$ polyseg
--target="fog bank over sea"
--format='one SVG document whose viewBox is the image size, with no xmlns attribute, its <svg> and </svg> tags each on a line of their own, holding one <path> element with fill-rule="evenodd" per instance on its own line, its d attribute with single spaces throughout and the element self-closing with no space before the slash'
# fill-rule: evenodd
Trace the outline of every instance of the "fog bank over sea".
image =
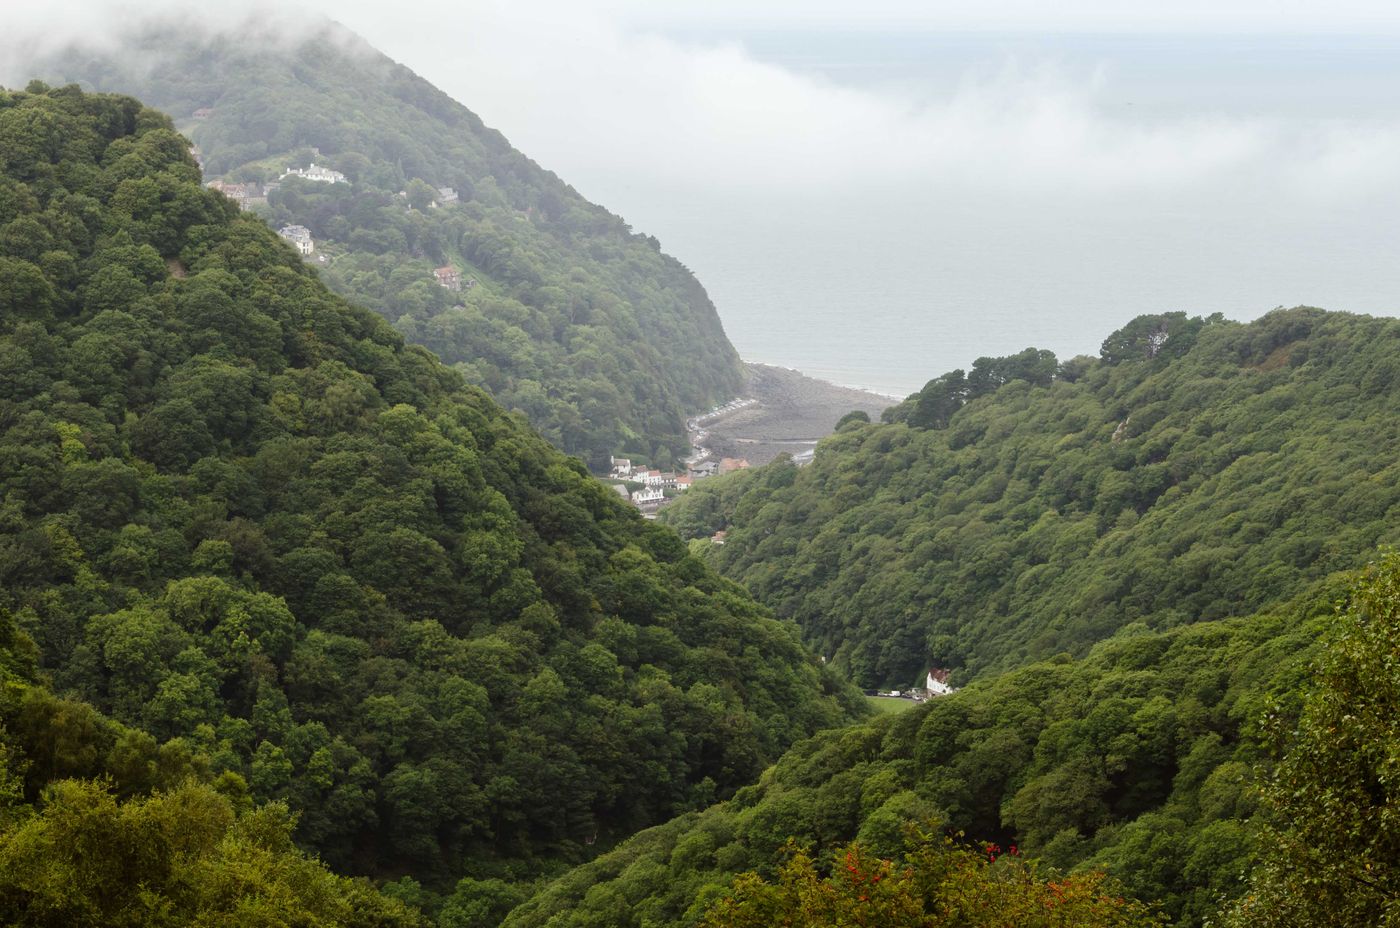
<svg viewBox="0 0 1400 928">
<path fill-rule="evenodd" d="M 1102 185 L 1074 170 L 1060 187 L 1016 171 L 1023 152 L 994 152 L 985 174 L 950 160 L 948 181 L 913 164 L 904 173 L 880 169 L 882 153 L 873 153 L 868 173 L 855 164 L 844 179 L 820 186 L 703 185 L 703 178 L 669 187 L 616 178 L 581 178 L 587 189 L 690 266 L 710 291 L 730 336 L 745 359 L 789 366 L 837 383 L 904 395 L 945 370 L 1035 344 L 1065 356 L 1096 352 L 1102 338 L 1136 314 L 1172 310 L 1249 320 L 1279 305 L 1305 304 L 1383 315 L 1400 315 L 1400 163 L 1376 164 L 1377 152 L 1389 150 L 1400 113 L 1400 42 L 1327 37 L 1243 39 L 1070 37 L 1042 38 L 762 33 L 740 39 L 748 54 L 818 80 L 936 107 L 967 91 L 968 81 L 1013 82 L 1037 72 L 1072 96 L 1041 115 L 1066 119 L 1062 133 L 1159 134 L 1164 144 L 1181 131 L 1244 136 L 1216 165 L 1164 179 L 1162 165 L 1144 162 L 1142 178 L 1107 175 Z M 1026 143 L 1076 146 L 1050 127 Z M 1018 105 L 1004 96 L 987 105 Z"/>
</svg>

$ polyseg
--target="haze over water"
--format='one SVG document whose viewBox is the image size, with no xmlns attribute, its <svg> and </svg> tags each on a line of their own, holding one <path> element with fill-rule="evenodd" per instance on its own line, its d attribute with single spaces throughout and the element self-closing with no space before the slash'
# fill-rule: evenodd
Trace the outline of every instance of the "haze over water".
<svg viewBox="0 0 1400 928">
<path fill-rule="evenodd" d="M 1384 315 L 1400 314 L 1400 224 L 1393 184 L 1368 194 L 1345 186 L 1356 176 L 1342 164 L 1338 191 L 1298 189 L 1255 175 L 1154 189 L 1116 180 L 1106 190 L 1038 188 L 1008 176 L 1007 190 L 983 183 L 911 185 L 906 177 L 859 176 L 820 191 L 715 187 L 702 195 L 633 188 L 590 190 L 695 270 L 719 308 L 727 332 L 745 358 L 788 366 L 837 382 L 904 396 L 944 370 L 1035 344 L 1067 357 L 1096 352 L 1103 337 L 1137 314 L 1176 310 L 1248 320 L 1278 305 L 1305 304 Z M 1391 127 L 1400 113 L 1400 48 L 1391 40 L 1340 39 L 1062 36 L 1050 39 L 892 34 L 767 34 L 744 35 L 743 47 L 762 60 L 863 90 L 937 99 L 954 94 L 968 69 L 993 70 L 1014 56 L 1053 60 L 1059 73 L 1096 79 L 1095 117 L 1127 128 L 1193 118 L 1267 121 L 1278 140 L 1304 146 L 1337 125 Z"/>
</svg>

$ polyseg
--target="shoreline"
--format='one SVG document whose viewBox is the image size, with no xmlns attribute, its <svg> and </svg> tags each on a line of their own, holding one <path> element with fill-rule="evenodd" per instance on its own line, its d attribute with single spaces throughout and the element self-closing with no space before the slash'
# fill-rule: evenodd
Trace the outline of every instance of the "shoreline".
<svg viewBox="0 0 1400 928">
<path fill-rule="evenodd" d="M 838 421 L 852 411 L 860 410 L 876 420 L 882 410 L 899 402 L 898 398 L 810 377 L 800 371 L 780 365 L 745 360 L 746 381 L 744 394 L 733 402 L 734 408 L 703 416 L 703 426 L 692 432 L 692 443 L 702 447 L 713 457 L 743 459 L 751 466 L 762 466 L 782 454 L 797 456 L 813 452 L 818 442 L 833 432 Z"/>
<path fill-rule="evenodd" d="M 772 362 L 742 359 L 741 363 L 747 368 L 762 367 L 798 375 L 807 380 L 841 390 L 849 390 L 890 400 L 892 404 L 901 402 L 918 389 L 908 394 L 887 393 L 869 386 L 844 383 L 822 377 L 818 377 L 807 374 L 802 369 Z"/>
</svg>

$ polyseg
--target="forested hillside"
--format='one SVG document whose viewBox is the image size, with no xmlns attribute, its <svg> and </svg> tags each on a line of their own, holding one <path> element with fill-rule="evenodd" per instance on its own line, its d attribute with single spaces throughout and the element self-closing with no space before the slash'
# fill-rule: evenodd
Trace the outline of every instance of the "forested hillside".
<svg viewBox="0 0 1400 928">
<path fill-rule="evenodd" d="M 1031 858 L 1087 877 L 1104 870 L 1128 895 L 1158 902 L 1173 924 L 1380 926 L 1396 915 L 1400 837 L 1391 812 L 1400 796 L 1393 774 L 1400 706 L 1393 655 L 1400 633 L 1400 563 L 1391 558 L 1350 593 L 1341 578 L 1323 582 L 1286 607 L 1254 616 L 1153 633 L 1139 626 L 1098 645 L 1081 661 L 1063 657 L 1035 663 L 908 710 L 803 742 L 735 799 L 642 833 L 613 852 L 570 872 L 512 913 L 508 928 L 688 926 L 724 910 L 737 873 L 752 870 L 789 888 L 786 899 L 807 898 L 806 882 L 780 874 L 784 843 L 794 837 L 836 885 L 853 869 L 847 842 L 856 841 L 856 861 L 894 860 L 894 873 L 927 856 L 926 839 L 908 826 L 949 827 L 989 857 Z M 1017 887 L 1010 897 L 959 917 L 958 924 L 1091 925 L 1097 920 L 1049 910 L 1065 902 L 1068 880 L 1046 906 L 1024 914 L 1015 902 L 1033 894 L 1012 866 L 999 879 Z M 820 923 L 924 925 L 939 922 L 877 918 Z"/>
<path fill-rule="evenodd" d="M 333 296 L 267 226 L 208 189 L 170 120 L 131 99 L 34 85 L 27 92 L 0 92 L 0 610 L 17 674 L 30 664 L 62 700 L 48 714 L 79 728 L 74 738 L 17 737 L 32 785 L 122 765 L 126 795 L 180 782 L 161 766 L 185 756 L 202 777 L 244 784 L 252 803 L 284 802 L 296 816 L 295 839 L 336 870 L 447 886 L 464 874 L 495 887 L 601 850 L 635 830 L 724 797 L 750 781 L 791 742 L 860 713 L 859 702 L 800 646 L 796 632 L 697 561 L 671 531 L 647 523 L 599 482 L 423 349 L 409 346 L 379 317 Z M 195 790 L 119 811 L 97 792 L 78 786 L 55 793 L 26 833 L 35 842 L 79 809 L 160 831 L 173 803 L 222 803 Z M 280 813 L 210 809 L 217 826 L 292 855 Z M 4 719 L 14 736 L 26 725 L 13 704 Z M 101 712 L 121 734 L 95 736 Z M 78 757 L 71 763 L 42 759 L 35 750 Z"/>
<path fill-rule="evenodd" d="M 116 52 L 75 50 L 34 66 L 49 83 L 80 81 L 86 88 L 131 94 L 171 114 L 200 148 L 208 176 L 234 181 L 273 182 L 289 167 L 316 162 L 344 172 L 350 183 L 330 184 L 289 178 L 258 211 L 276 226 L 294 222 L 310 228 L 332 289 L 384 316 L 410 341 L 425 345 L 508 408 L 521 410 L 554 444 L 605 471 L 609 453 L 627 453 L 659 463 L 689 452 L 683 417 L 736 395 L 742 388 L 742 370 L 711 303 L 697 280 L 650 237 L 632 233 L 622 219 L 589 202 L 512 147 L 466 108 L 329 21 L 313 29 L 295 16 L 277 16 L 204 38 L 196 29 L 149 30 L 121 41 Z M 433 270 L 448 264 L 479 285 L 455 292 L 436 285 Z M 435 205 L 441 186 L 454 188 L 458 202 Z"/>
<path fill-rule="evenodd" d="M 414 910 L 375 891 L 366 881 L 336 877 L 292 844 L 293 817 L 281 802 L 252 808 L 245 780 L 233 773 L 213 776 L 210 759 L 182 738 L 159 743 L 150 734 L 115 723 L 81 701 L 57 698 L 35 679 L 33 642 L 17 628 L 9 612 L 0 608 L 0 921 L 25 928 L 73 928 L 79 926 L 301 925 L 310 928 L 408 928 L 424 924 Z"/>
<path fill-rule="evenodd" d="M 805 469 L 783 463 L 705 482 L 668 512 L 692 542 L 646 520 L 479 388 L 373 313 L 336 296 L 262 220 L 206 187 L 174 123 L 134 99 L 38 84 L 0 95 L 0 921 L 21 925 L 241 925 L 633 928 L 803 925 L 1075 927 L 1373 925 L 1400 923 L 1400 555 L 1352 573 L 1400 533 L 1400 323 L 1301 308 L 1245 325 L 1175 314 L 1139 318 L 1105 341 L 1099 358 L 1059 359 L 1034 349 L 942 375 L 876 423 L 851 415 Z M 838 671 L 867 683 L 912 683 L 932 664 L 956 669 L 962 691 L 876 720 Z M 357 235 L 354 185 L 287 183 L 271 207 L 333 209 Z M 383 214 L 431 224 L 485 201 L 460 207 L 386 203 Z M 412 161 L 405 135 L 396 161 L 390 148 L 343 162 L 347 172 Z M 707 561 L 745 583 L 798 625 L 774 615 Z M 552 229 L 531 202 L 522 221 L 544 236 Z M 825 666 L 801 645 L 802 632 L 832 660 Z M 466 294 L 506 296 L 497 278 Z M 246 53 L 215 45 L 226 67 Z"/>
<path fill-rule="evenodd" d="M 807 641 L 864 685 L 912 685 L 930 665 L 956 668 L 960 680 L 1064 652 L 1078 654 L 1131 624 L 1154 630 L 1250 612 L 1287 599 L 1321 576 L 1362 565 L 1375 549 L 1400 536 L 1400 322 L 1303 308 L 1275 311 L 1249 325 L 1173 314 L 1140 318 L 1105 341 L 1100 357 L 1059 362 L 1048 352 L 1031 350 L 938 377 L 875 424 L 852 419 L 820 446 L 813 464 L 801 469 L 782 464 L 702 484 L 664 514 L 667 521 L 692 538 L 727 529 L 726 545 L 697 545 L 717 567 L 802 628 Z"/>
</svg>

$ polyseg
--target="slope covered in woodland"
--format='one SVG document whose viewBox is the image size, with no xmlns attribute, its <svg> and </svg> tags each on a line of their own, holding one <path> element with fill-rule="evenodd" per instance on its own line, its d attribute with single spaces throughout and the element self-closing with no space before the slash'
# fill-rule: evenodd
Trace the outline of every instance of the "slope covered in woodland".
<svg viewBox="0 0 1400 928">
<path fill-rule="evenodd" d="M 1174 315 L 1142 317 L 1106 340 L 1100 357 L 1059 362 L 1048 352 L 1029 350 L 938 377 L 875 424 L 851 417 L 803 469 L 781 464 L 700 485 L 664 514 L 667 521 L 692 538 L 727 529 L 727 544 L 702 546 L 711 562 L 802 628 L 807 641 L 864 685 L 912 685 L 930 665 L 961 669 L 961 679 L 1065 652 L 1076 653 L 1130 625 L 1160 630 L 1204 619 L 1246 614 L 1289 597 L 1329 572 L 1358 567 L 1380 546 L 1400 540 L 1400 322 L 1302 308 L 1277 311 L 1249 324 Z"/>
<path fill-rule="evenodd" d="M 605 471 L 610 453 L 629 453 L 658 463 L 688 453 L 684 416 L 728 399 L 742 390 L 742 367 L 702 286 L 651 237 L 632 233 L 622 219 L 591 203 L 515 149 L 465 107 L 337 25 L 278 16 L 205 37 L 187 27 L 135 31 L 109 52 L 76 48 L 32 68 L 51 84 L 78 80 L 88 89 L 131 94 L 173 115 L 202 152 L 207 176 L 260 185 L 313 161 L 345 173 L 349 183 L 329 184 L 289 177 L 258 211 L 277 227 L 293 222 L 311 230 L 331 289 L 382 314 L 410 341 L 425 345 L 508 408 L 520 410 L 554 444 Z M 449 265 L 460 273 L 467 289 L 455 291 L 438 286 L 433 269 Z M 458 200 L 449 203 L 436 188 L 452 188 Z"/>
<path fill-rule="evenodd" d="M 0 96 L 0 919 L 22 925 L 270 924 L 397 926 L 435 921 L 446 928 L 812 924 L 1157 925 L 1142 899 L 1183 925 L 1373 925 L 1400 918 L 1400 776 L 1400 560 L 1390 556 L 1363 577 L 1346 575 L 1394 537 L 1400 497 L 1400 323 L 1298 308 L 1243 325 L 1176 314 L 1141 318 L 1106 340 L 1099 359 L 1058 360 L 1035 349 L 941 376 L 875 424 L 853 414 L 802 470 L 783 463 L 698 486 L 668 516 L 693 542 L 642 519 L 571 459 L 382 319 L 335 296 L 263 222 L 207 188 L 170 120 L 133 99 L 36 85 Z M 853 691 L 801 646 L 799 632 L 705 562 L 746 582 L 862 683 L 910 683 L 932 663 L 956 668 L 966 688 L 915 709 L 833 731 L 866 713 Z M 341 197 L 341 187 L 291 186 L 289 198 Z M 390 203 L 388 214 L 449 215 Z"/>
<path fill-rule="evenodd" d="M 1155 903 L 1175 926 L 1327 925 L 1349 928 L 1393 923 L 1400 880 L 1400 835 L 1392 811 L 1400 795 L 1393 773 L 1400 711 L 1400 674 L 1392 659 L 1400 639 L 1400 561 L 1390 558 L 1350 589 L 1342 577 L 1323 582 L 1289 605 L 1248 618 L 1205 622 L 1160 633 L 1137 628 L 1099 644 L 1081 661 L 1063 657 L 1028 665 L 909 710 L 805 741 L 733 799 L 642 833 L 610 853 L 557 879 L 512 913 L 507 928 L 685 927 L 752 893 L 746 870 L 786 887 L 769 911 L 797 916 L 786 924 L 805 924 L 797 904 L 828 906 L 840 890 L 812 891 L 813 875 L 793 880 L 783 847 L 794 839 L 837 887 L 865 861 L 895 861 L 894 876 L 927 859 L 927 831 L 953 830 L 967 847 L 984 849 L 987 857 L 1032 858 L 1085 878 L 1105 871 L 1124 894 Z M 1051 875 L 1056 895 L 1028 911 L 1018 904 L 1033 894 L 1016 864 L 997 871 L 1005 896 L 959 915 L 957 924 L 1089 925 L 1101 922 L 1067 911 L 1068 882 Z M 867 878 L 851 896 L 856 918 L 809 923 L 920 926 L 941 921 L 885 917 L 875 906 L 878 887 Z M 1119 911 L 1113 924 L 1147 924 Z M 924 911 L 949 911 L 946 895 Z"/>
<path fill-rule="evenodd" d="M 338 871 L 446 881 L 462 875 L 511 880 L 593 853 L 636 829 L 733 793 L 799 738 L 859 715 L 859 703 L 799 645 L 797 634 L 690 555 L 671 531 L 647 523 L 591 476 L 423 349 L 407 345 L 383 320 L 332 295 L 264 223 L 201 185 L 198 170 L 168 119 L 131 99 L 34 85 L 26 92 L 0 92 L 0 615 L 13 618 L 19 649 L 75 712 L 101 712 L 149 748 L 117 750 L 113 761 L 144 769 L 162 741 L 212 778 L 238 778 L 254 802 L 283 801 L 298 815 L 295 837 Z M 76 751 L 79 739 L 56 740 L 44 750 L 78 752 L 71 775 L 99 773 L 108 748 Z M 27 756 L 36 785 L 62 774 Z M 262 835 L 279 848 L 275 822 Z"/>
</svg>

